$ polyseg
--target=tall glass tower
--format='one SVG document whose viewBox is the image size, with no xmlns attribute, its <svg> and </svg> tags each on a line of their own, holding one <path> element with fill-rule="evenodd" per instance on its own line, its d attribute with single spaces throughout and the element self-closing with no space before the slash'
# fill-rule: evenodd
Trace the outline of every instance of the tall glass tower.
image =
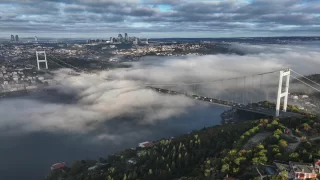
<svg viewBox="0 0 320 180">
<path fill-rule="evenodd" d="M 129 34 L 125 33 L 125 42 L 128 42 L 128 35 Z"/>
<path fill-rule="evenodd" d="M 123 42 L 123 38 L 122 34 L 119 34 L 118 36 L 118 40 L 121 42 Z"/>
</svg>

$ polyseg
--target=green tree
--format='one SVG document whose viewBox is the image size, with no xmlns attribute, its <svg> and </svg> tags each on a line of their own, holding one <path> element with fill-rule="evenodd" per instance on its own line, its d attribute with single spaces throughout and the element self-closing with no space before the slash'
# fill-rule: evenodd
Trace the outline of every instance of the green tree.
<svg viewBox="0 0 320 180">
<path fill-rule="evenodd" d="M 280 149 L 276 147 L 275 146 L 272 150 L 273 153 L 275 154 L 280 153 Z"/>
<path fill-rule="evenodd" d="M 295 152 L 293 154 L 292 152 L 289 156 L 289 158 L 293 161 L 299 161 L 299 154 Z"/>
<path fill-rule="evenodd" d="M 230 168 L 229 164 L 224 164 L 222 167 L 221 172 L 225 172 L 223 173 L 228 172 L 229 172 Z"/>
<path fill-rule="evenodd" d="M 279 129 L 278 128 L 275 132 L 274 130 L 274 134 L 275 136 L 279 136 L 284 133 Z"/>
<path fill-rule="evenodd" d="M 263 144 L 259 143 L 261 144 L 259 144 L 255 147 L 259 150 L 265 149 L 264 148 Z"/>
<path fill-rule="evenodd" d="M 282 140 L 279 141 L 279 146 L 282 148 L 287 148 L 288 146 L 288 145 L 287 141 L 286 141 L 282 139 Z"/>
</svg>

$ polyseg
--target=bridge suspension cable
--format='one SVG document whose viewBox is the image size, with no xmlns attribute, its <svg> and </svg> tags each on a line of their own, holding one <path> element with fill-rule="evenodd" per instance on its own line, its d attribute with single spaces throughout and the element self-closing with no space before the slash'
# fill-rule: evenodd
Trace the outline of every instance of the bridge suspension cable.
<svg viewBox="0 0 320 180">
<path fill-rule="evenodd" d="M 69 64 L 70 63 L 67 63 L 61 60 L 50 54 L 48 54 L 49 56 L 64 64 L 65 64 L 73 68 L 74 69 L 85 72 L 87 71 L 81 69 Z M 51 61 L 55 61 L 53 60 L 51 59 Z"/>
<path fill-rule="evenodd" d="M 282 70 L 284 69 L 278 69 L 280 70 L 270 71 L 268 72 L 255 74 L 238 77 L 228 78 L 223 79 L 219 79 L 211 81 L 196 82 L 190 83 L 178 82 L 180 83 L 171 83 L 157 84 L 160 85 L 167 86 L 171 86 L 179 84 L 182 84 L 188 86 L 194 85 L 198 85 L 212 83 L 221 81 L 226 80 L 233 80 L 239 78 L 247 78 L 252 76 L 263 75 L 270 74 L 281 71 Z"/>
<path fill-rule="evenodd" d="M 319 86 L 320 86 L 320 84 L 314 81 L 309 78 L 308 78 L 305 76 L 291 69 L 291 72 L 293 72 L 298 75 L 299 75 L 313 83 Z"/>
<path fill-rule="evenodd" d="M 252 79 L 252 90 L 250 94 L 251 98 L 250 96 L 251 101 L 251 105 L 252 107 L 253 99 L 253 95 L 254 91 L 253 93 L 254 89 L 254 74 L 251 79 Z"/>
<path fill-rule="evenodd" d="M 50 61 L 47 61 L 55 64 L 63 68 L 69 68 L 60 64 L 55 61 L 47 59 Z"/>
<path fill-rule="evenodd" d="M 243 104 L 245 104 L 245 98 L 246 84 L 246 77 L 244 77 L 244 83 L 243 94 L 242 92 L 243 96 Z"/>
<path fill-rule="evenodd" d="M 312 86 L 298 78 L 292 75 L 290 75 L 291 77 L 299 81 L 307 86 L 308 86 L 313 89 L 319 92 L 320 92 L 320 90 L 317 88 L 313 86 Z"/>
</svg>

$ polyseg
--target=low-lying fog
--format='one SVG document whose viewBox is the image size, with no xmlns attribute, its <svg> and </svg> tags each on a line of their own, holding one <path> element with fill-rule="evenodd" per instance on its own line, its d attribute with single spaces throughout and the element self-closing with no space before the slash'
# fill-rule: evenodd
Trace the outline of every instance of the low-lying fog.
<svg viewBox="0 0 320 180">
<path fill-rule="evenodd" d="M 115 152 L 124 148 L 135 147 L 139 141 L 150 140 L 182 134 L 192 130 L 220 123 L 220 113 L 227 108 L 195 101 L 182 95 L 173 96 L 159 93 L 146 88 L 145 85 L 150 85 L 208 96 L 228 98 L 233 99 L 228 95 L 238 93 L 236 100 L 241 101 L 241 92 L 249 92 L 255 95 L 254 101 L 265 100 L 274 93 L 278 79 L 278 73 L 270 73 L 262 76 L 258 76 L 208 83 L 213 80 L 238 77 L 289 68 L 303 74 L 319 73 L 320 61 L 319 62 L 320 52 L 318 46 L 306 44 L 302 45 L 242 45 L 238 44 L 230 46 L 248 54 L 243 56 L 228 54 L 205 56 L 191 56 L 170 58 L 164 57 L 148 57 L 143 61 L 133 63 L 133 68 L 102 71 L 96 74 L 83 73 L 78 76 L 69 75 L 69 69 L 62 69 L 55 72 L 54 79 L 61 84 L 51 87 L 58 91 L 50 94 L 34 94 L 17 98 L 6 98 L 0 100 L 0 137 L 1 141 L 0 152 L 3 158 L 0 164 L 0 172 L 7 180 L 20 179 L 38 179 L 44 177 L 50 165 L 55 162 L 64 161 L 71 162 L 76 159 L 97 158 Z M 291 88 L 307 88 L 302 85 L 292 85 Z M 186 84 L 196 82 L 201 84 L 191 86 Z M 176 84 L 175 86 L 163 84 Z"/>
</svg>

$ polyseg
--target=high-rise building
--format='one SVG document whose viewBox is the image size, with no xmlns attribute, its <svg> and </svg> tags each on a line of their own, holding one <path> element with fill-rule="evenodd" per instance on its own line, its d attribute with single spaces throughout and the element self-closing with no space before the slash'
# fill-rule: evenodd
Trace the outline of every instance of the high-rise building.
<svg viewBox="0 0 320 180">
<path fill-rule="evenodd" d="M 19 40 L 19 38 L 17 34 L 15 37 L 15 41 L 18 42 Z"/>
<path fill-rule="evenodd" d="M 129 34 L 125 33 L 125 42 L 129 41 L 128 40 L 128 35 Z"/>
<path fill-rule="evenodd" d="M 118 40 L 119 42 L 123 42 L 123 38 L 122 34 L 119 34 L 118 36 Z"/>
<path fill-rule="evenodd" d="M 38 39 L 36 35 L 35 38 L 35 42 L 38 42 Z"/>
<path fill-rule="evenodd" d="M 15 41 L 15 39 L 14 35 L 11 35 L 11 41 Z"/>
</svg>

